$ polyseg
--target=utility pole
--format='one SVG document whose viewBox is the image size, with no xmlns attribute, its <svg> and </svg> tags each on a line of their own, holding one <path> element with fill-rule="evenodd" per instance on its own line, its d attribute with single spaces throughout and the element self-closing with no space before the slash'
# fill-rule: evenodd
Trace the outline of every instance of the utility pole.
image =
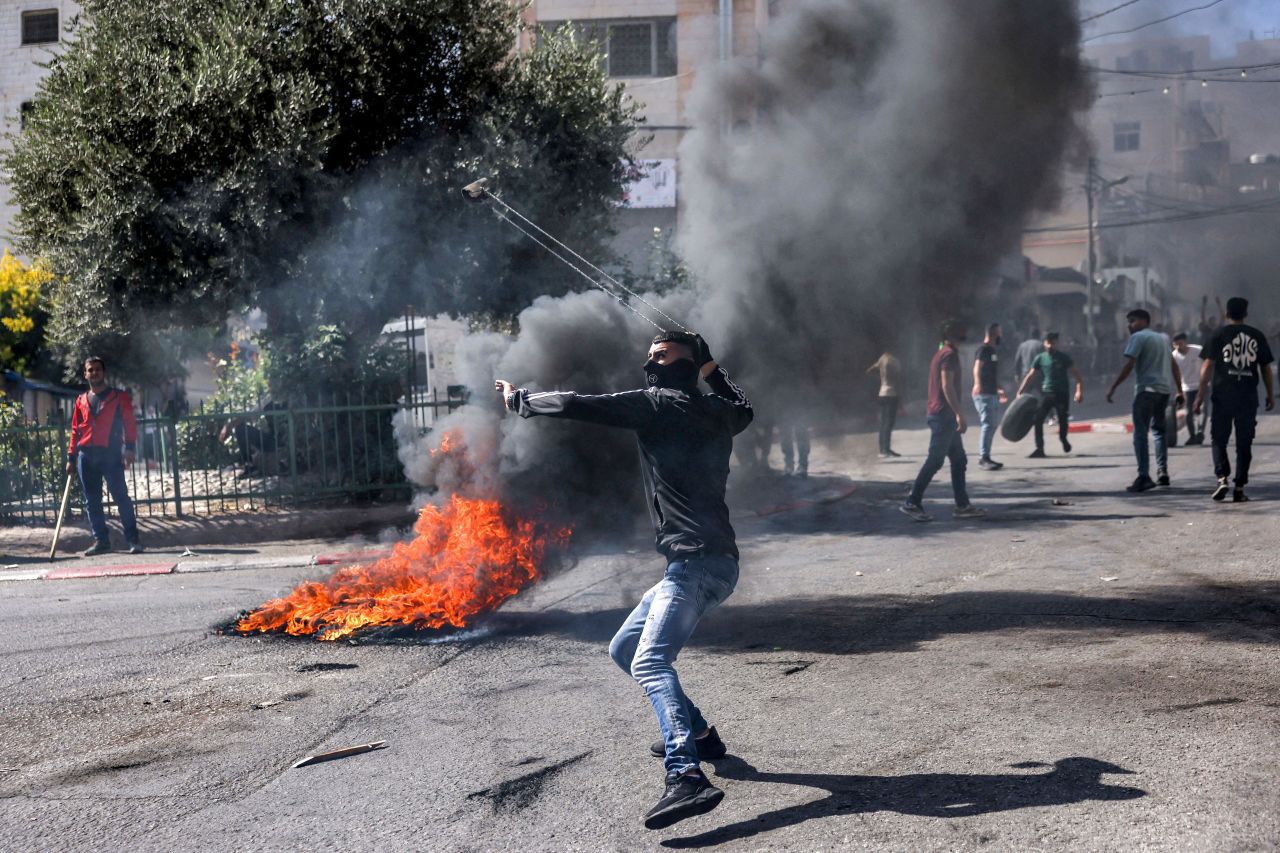
<svg viewBox="0 0 1280 853">
<path fill-rule="evenodd" d="M 1097 343 L 1094 321 L 1094 294 L 1096 266 L 1094 212 L 1094 187 L 1096 171 L 1096 158 L 1090 157 L 1088 161 L 1085 188 L 1087 204 L 1087 277 L 1086 302 L 1086 336 L 1091 350 L 1096 349 Z"/>
<path fill-rule="evenodd" d="M 1095 209 L 1094 196 L 1095 190 L 1100 190 L 1104 193 L 1113 187 L 1123 184 L 1129 179 L 1128 175 L 1112 181 L 1103 181 L 1097 172 L 1097 159 L 1091 156 L 1088 161 L 1085 188 L 1087 204 L 1087 275 L 1088 279 L 1086 294 L 1086 334 L 1091 349 L 1096 349 L 1097 341 L 1095 330 L 1095 282 L 1097 263 L 1095 244 Z"/>
</svg>

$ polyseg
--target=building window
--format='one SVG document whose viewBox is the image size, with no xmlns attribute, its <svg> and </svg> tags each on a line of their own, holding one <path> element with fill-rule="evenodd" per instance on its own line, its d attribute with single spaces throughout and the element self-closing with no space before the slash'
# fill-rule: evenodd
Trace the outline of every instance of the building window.
<svg viewBox="0 0 1280 853">
<path fill-rule="evenodd" d="M 676 22 L 674 18 L 634 19 L 544 22 L 546 31 L 554 32 L 565 26 L 572 27 L 575 40 L 596 43 L 600 51 L 605 72 L 612 77 L 626 77 L 671 76 L 676 74 Z"/>
<path fill-rule="evenodd" d="M 19 116 L 20 122 L 20 129 L 24 131 L 27 127 L 29 117 L 34 107 L 33 101 L 25 101 L 20 104 Z"/>
<path fill-rule="evenodd" d="M 28 45 L 57 42 L 59 37 L 58 9 L 49 9 L 48 10 L 28 11 L 22 13 L 21 45 Z"/>
<path fill-rule="evenodd" d="M 1115 122 L 1114 127 L 1114 151 L 1119 152 L 1139 151 L 1140 147 L 1140 122 Z"/>
</svg>

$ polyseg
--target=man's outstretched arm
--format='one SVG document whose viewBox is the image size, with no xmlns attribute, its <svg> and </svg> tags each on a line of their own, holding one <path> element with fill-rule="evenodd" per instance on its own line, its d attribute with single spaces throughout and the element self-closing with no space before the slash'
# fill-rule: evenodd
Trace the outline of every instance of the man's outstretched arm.
<svg viewBox="0 0 1280 853">
<path fill-rule="evenodd" d="M 536 416 L 556 417 L 628 429 L 641 429 L 651 424 L 658 414 L 657 401 L 652 394 L 640 390 L 604 395 L 582 395 L 571 392 L 530 392 L 501 379 L 495 381 L 495 389 L 501 394 L 506 408 L 525 418 Z"/>
</svg>

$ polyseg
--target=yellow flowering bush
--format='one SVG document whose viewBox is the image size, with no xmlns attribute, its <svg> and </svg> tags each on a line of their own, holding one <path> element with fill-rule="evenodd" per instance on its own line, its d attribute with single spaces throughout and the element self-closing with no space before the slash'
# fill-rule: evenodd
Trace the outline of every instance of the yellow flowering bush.
<svg viewBox="0 0 1280 853">
<path fill-rule="evenodd" d="M 45 287 L 54 277 L 38 263 L 27 266 L 5 249 L 0 256 L 0 365 L 22 372 L 40 348 L 44 317 Z"/>
</svg>

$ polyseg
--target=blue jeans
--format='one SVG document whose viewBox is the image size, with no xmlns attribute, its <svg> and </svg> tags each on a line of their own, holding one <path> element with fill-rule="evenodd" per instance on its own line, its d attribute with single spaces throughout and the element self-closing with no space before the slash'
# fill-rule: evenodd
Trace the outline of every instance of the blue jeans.
<svg viewBox="0 0 1280 853">
<path fill-rule="evenodd" d="M 109 545 L 109 532 L 106 522 L 102 499 L 102 489 L 104 481 L 112 498 L 116 503 L 126 541 L 130 544 L 138 543 L 138 533 L 133 505 L 128 493 L 123 462 L 118 449 L 113 451 L 107 448 L 86 448 L 77 455 L 77 469 L 85 500 L 85 506 L 94 538 L 103 545 Z"/>
<path fill-rule="evenodd" d="M 735 588 L 739 572 L 738 561 L 728 556 L 700 556 L 670 562 L 662 580 L 648 591 L 626 620 L 611 642 L 609 653 L 616 664 L 631 675 L 643 688 L 655 710 L 665 745 L 664 767 L 668 775 L 683 773 L 699 767 L 695 737 L 708 727 L 705 718 L 683 691 L 674 668 L 674 662 L 704 613 L 727 598 Z"/>
<path fill-rule="evenodd" d="M 1154 434 L 1154 440 L 1157 472 L 1167 471 L 1166 411 L 1169 403 L 1169 395 L 1150 391 L 1143 391 L 1134 396 L 1132 415 L 1134 427 L 1133 438 L 1134 451 L 1137 461 L 1137 472 L 1139 477 L 1150 477 L 1150 464 L 1148 448 L 1148 431 Z"/>
<path fill-rule="evenodd" d="M 999 419 L 1000 407 L 998 394 L 974 394 L 973 400 L 979 416 L 981 426 L 980 439 L 980 459 L 990 460 L 994 435 Z"/>
<path fill-rule="evenodd" d="M 966 489 L 965 475 L 967 459 L 957 427 L 955 415 L 948 411 L 938 415 L 928 415 L 927 421 L 931 434 L 927 455 L 913 486 L 908 502 L 918 506 L 922 501 L 924 492 L 934 476 L 941 468 L 944 461 L 949 459 L 955 502 L 958 507 L 966 507 L 970 503 Z"/>
</svg>

